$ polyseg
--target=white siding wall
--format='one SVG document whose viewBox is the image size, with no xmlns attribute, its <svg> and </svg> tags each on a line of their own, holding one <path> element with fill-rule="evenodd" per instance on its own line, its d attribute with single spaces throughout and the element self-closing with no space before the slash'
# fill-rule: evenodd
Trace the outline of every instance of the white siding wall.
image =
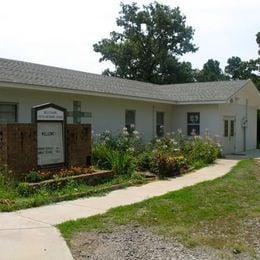
<svg viewBox="0 0 260 260">
<path fill-rule="evenodd" d="M 219 113 L 221 118 L 223 119 L 223 116 L 236 116 L 236 139 L 235 152 L 239 152 L 243 151 L 244 142 L 243 139 L 243 129 L 241 124 L 242 118 L 246 116 L 246 98 L 248 101 L 247 113 L 248 125 L 246 131 L 246 149 L 248 150 L 256 148 L 257 138 L 257 111 L 258 107 L 257 105 L 259 97 L 258 98 L 258 93 L 255 93 L 253 88 L 249 85 L 245 88 L 234 97 L 232 99 L 233 103 L 219 105 Z M 222 126 L 222 136 L 223 134 L 223 128 Z M 223 126 L 223 121 L 220 124 Z"/>
<path fill-rule="evenodd" d="M 50 102 L 66 108 L 69 112 L 73 110 L 73 100 L 81 101 L 82 103 L 81 112 L 92 112 L 92 118 L 86 118 L 82 119 L 82 123 L 91 123 L 94 132 L 102 132 L 106 130 L 109 130 L 115 133 L 119 132 L 124 127 L 125 121 L 125 109 L 136 110 L 136 129 L 144 134 L 144 139 L 148 140 L 154 137 L 155 131 L 155 115 L 156 111 L 161 111 L 165 112 L 165 131 L 170 133 L 172 124 L 172 105 L 166 105 L 157 103 L 110 98 L 82 95 L 69 94 L 41 91 L 37 91 L 6 88 L 0 88 L 0 102 L 18 102 L 18 121 L 21 123 L 26 123 L 31 122 L 31 110 L 32 106 Z M 68 123 L 72 123 L 72 118 L 68 117 Z"/>
<path fill-rule="evenodd" d="M 181 105 L 173 107 L 173 131 L 177 131 L 178 128 L 182 129 L 183 133 L 187 135 L 187 112 L 200 112 L 200 133 L 202 136 L 205 132 L 207 128 L 211 137 L 218 136 L 218 140 L 224 145 L 224 127 L 223 116 L 234 116 L 236 119 L 236 126 L 235 148 L 234 152 L 239 152 L 243 151 L 243 129 L 241 125 L 241 121 L 245 114 L 245 99 L 248 98 L 250 103 L 250 96 L 246 97 L 241 95 L 239 97 L 239 102 L 232 103 L 228 104 L 210 105 Z M 248 108 L 248 126 L 246 132 L 246 149 L 248 150 L 256 148 L 257 122 L 257 108 L 249 105 Z"/>
<path fill-rule="evenodd" d="M 178 128 L 182 129 L 183 133 L 187 135 L 187 113 L 190 112 L 200 112 L 200 134 L 202 135 L 204 134 L 206 129 L 208 129 L 209 135 L 213 136 L 215 135 L 219 135 L 219 122 L 218 105 L 179 105 L 173 107 L 173 131 L 177 131 Z"/>
</svg>

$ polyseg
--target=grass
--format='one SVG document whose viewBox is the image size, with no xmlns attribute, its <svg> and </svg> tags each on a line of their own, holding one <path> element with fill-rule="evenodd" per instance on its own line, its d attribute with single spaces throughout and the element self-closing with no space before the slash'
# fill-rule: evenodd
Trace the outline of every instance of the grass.
<svg viewBox="0 0 260 260">
<path fill-rule="evenodd" d="M 74 181 L 69 181 L 67 185 L 63 187 L 53 190 L 49 188 L 44 187 L 40 188 L 37 192 L 28 196 L 21 196 L 15 184 L 11 185 L 6 185 L 0 174 L 0 211 L 13 211 L 15 210 L 49 204 L 55 202 L 74 199 L 81 197 L 96 196 L 101 195 L 109 191 L 116 189 L 124 188 L 129 186 L 141 184 L 148 181 L 137 175 L 128 176 L 126 175 L 117 176 L 100 184 L 94 185 L 94 186 L 81 183 Z"/>
<path fill-rule="evenodd" d="M 255 251 L 253 241 L 260 238 L 259 230 L 257 231 L 254 226 L 249 226 L 245 224 L 251 221 L 260 221 L 260 162 L 253 160 L 240 161 L 226 176 L 215 180 L 206 182 L 174 192 L 171 192 L 163 196 L 150 199 L 143 202 L 128 206 L 112 209 L 105 214 L 75 221 L 69 221 L 59 225 L 58 227 L 67 241 L 69 242 L 73 235 L 79 231 L 98 231 L 111 232 L 115 226 L 122 225 L 126 225 L 130 223 L 141 225 L 155 233 L 162 234 L 170 238 L 174 237 L 187 246 L 191 247 L 200 246 L 207 246 L 218 250 L 225 258 L 228 254 L 244 252 L 254 257 Z"/>
</svg>

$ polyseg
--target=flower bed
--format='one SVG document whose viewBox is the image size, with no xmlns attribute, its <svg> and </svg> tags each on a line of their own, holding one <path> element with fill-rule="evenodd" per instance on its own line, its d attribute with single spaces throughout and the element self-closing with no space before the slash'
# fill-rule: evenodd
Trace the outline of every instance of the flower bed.
<svg viewBox="0 0 260 260">
<path fill-rule="evenodd" d="M 77 175 L 59 178 L 57 179 L 51 179 L 38 182 L 34 183 L 29 183 L 27 184 L 31 187 L 37 188 L 46 185 L 51 185 L 51 184 L 59 182 L 60 183 L 66 182 L 69 180 L 77 180 L 82 181 L 90 185 L 94 185 L 101 181 L 108 179 L 113 177 L 114 175 L 113 171 L 109 170 L 101 170 L 92 173 L 88 173 Z"/>
<path fill-rule="evenodd" d="M 20 182 L 18 185 L 18 190 L 21 195 L 23 195 L 27 196 L 35 192 L 41 188 L 43 187 L 48 189 L 55 190 L 60 188 L 66 185 L 71 181 L 75 181 L 83 183 L 90 185 L 95 185 L 103 182 L 114 177 L 114 174 L 112 170 L 102 170 L 96 171 L 92 170 L 89 172 L 90 170 L 86 168 L 82 168 L 77 174 L 72 175 L 68 175 L 62 174 L 58 175 L 56 170 L 56 174 L 50 175 L 48 175 L 49 178 L 41 181 L 31 182 Z M 38 175 L 33 175 L 31 174 L 36 174 L 34 171 L 33 173 L 29 173 L 30 175 L 35 177 L 29 179 L 37 179 L 35 176 L 37 176 Z M 60 172 L 64 173 L 64 171 L 69 172 L 69 170 L 64 170 L 64 169 Z M 86 173 L 81 173 L 85 171 Z M 45 177 L 47 176 L 46 174 Z"/>
<path fill-rule="evenodd" d="M 214 162 L 221 153 L 221 146 L 217 140 L 217 138 L 212 138 L 208 135 L 208 131 L 205 131 L 205 135 L 201 136 L 197 136 L 194 134 L 191 136 L 185 136 L 180 129 L 175 133 L 168 133 L 161 137 L 157 137 L 149 143 L 143 142 L 139 132 L 132 129 L 133 131 L 123 128 L 122 132 L 114 136 L 108 131 L 101 134 L 97 134 L 93 139 L 92 152 L 92 157 L 94 165 L 101 169 L 112 169 L 117 174 L 131 174 L 135 171 L 149 171 L 163 177 L 176 176 L 197 168 L 203 167 Z"/>
</svg>

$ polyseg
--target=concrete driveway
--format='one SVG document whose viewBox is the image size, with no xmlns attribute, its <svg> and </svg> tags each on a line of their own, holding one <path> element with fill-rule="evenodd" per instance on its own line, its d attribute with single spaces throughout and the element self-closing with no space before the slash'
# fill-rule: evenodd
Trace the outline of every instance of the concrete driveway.
<svg viewBox="0 0 260 260">
<path fill-rule="evenodd" d="M 9 213 L 0 213 L 0 259 L 9 260 L 40 260 L 44 259 L 49 260 L 68 260 L 73 258 L 64 240 L 55 226 L 56 225 L 69 220 L 92 216 L 98 214 L 103 213 L 114 207 L 135 203 L 155 196 L 159 196 L 171 191 L 173 191 L 205 181 L 214 179 L 222 176 L 229 172 L 231 168 L 235 165 L 240 158 L 234 157 L 228 159 L 218 159 L 215 164 L 179 177 L 167 180 L 152 182 L 148 184 L 136 187 L 130 187 L 125 189 L 113 191 L 104 196 L 79 199 L 71 201 L 67 201 L 36 208 L 32 208 Z"/>
</svg>

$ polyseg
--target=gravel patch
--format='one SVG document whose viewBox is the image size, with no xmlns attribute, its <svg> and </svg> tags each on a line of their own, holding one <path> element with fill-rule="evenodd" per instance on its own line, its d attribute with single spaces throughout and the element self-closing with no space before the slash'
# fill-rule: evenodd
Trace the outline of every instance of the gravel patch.
<svg viewBox="0 0 260 260">
<path fill-rule="evenodd" d="M 103 260 L 137 259 L 148 260 L 168 259 L 191 260 L 198 259 L 203 260 L 218 259 L 216 252 L 214 250 L 202 248 L 198 249 L 189 249 L 176 241 L 167 239 L 163 236 L 156 235 L 138 225 L 129 225 L 122 228 L 120 228 L 111 233 L 89 232 L 80 232 L 75 235 L 70 242 L 71 249 L 74 259 L 79 260 L 88 259 Z"/>
</svg>

